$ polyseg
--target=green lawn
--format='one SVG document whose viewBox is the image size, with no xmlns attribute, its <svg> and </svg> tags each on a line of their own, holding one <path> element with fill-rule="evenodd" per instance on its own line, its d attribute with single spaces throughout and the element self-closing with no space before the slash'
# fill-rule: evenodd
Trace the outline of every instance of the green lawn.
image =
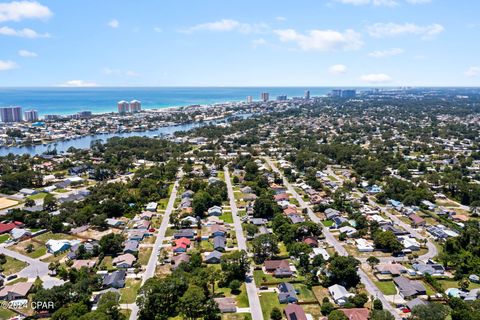
<svg viewBox="0 0 480 320">
<path fill-rule="evenodd" d="M 254 279 L 257 286 L 259 286 L 264 282 L 270 283 L 274 283 L 289 282 L 295 280 L 300 280 L 304 279 L 302 277 L 292 278 L 275 278 L 274 276 L 270 274 L 266 274 L 261 270 L 254 270 Z"/>
<path fill-rule="evenodd" d="M 48 193 L 41 192 L 30 196 L 27 196 L 28 199 L 36 200 L 43 199 L 47 194 Z"/>
<path fill-rule="evenodd" d="M 60 193 L 65 193 L 69 192 L 69 190 L 63 189 L 56 189 L 55 192 Z"/>
<path fill-rule="evenodd" d="M 441 284 L 444 289 L 445 290 L 449 288 L 459 288 L 458 281 L 451 279 L 438 279 L 437 281 Z M 468 289 L 470 290 L 476 288 L 480 288 L 480 284 L 470 282 L 469 288 Z"/>
<path fill-rule="evenodd" d="M 147 265 L 150 258 L 151 252 L 152 254 L 152 248 L 150 247 L 146 247 L 148 248 L 140 248 L 138 256 L 138 262 L 142 265 Z"/>
<path fill-rule="evenodd" d="M 329 220 L 323 220 L 322 223 L 325 227 L 331 227 L 333 225 L 333 221 Z"/>
<path fill-rule="evenodd" d="M 302 284 L 293 284 L 294 287 L 297 291 L 298 289 L 299 294 L 298 296 L 300 301 L 316 301 L 315 295 L 313 293 L 306 285 Z"/>
<path fill-rule="evenodd" d="M 17 314 L 13 312 L 8 309 L 4 308 L 0 308 L 0 319 L 8 319 L 16 315 Z"/>
<path fill-rule="evenodd" d="M 120 304 L 130 303 L 134 303 L 136 301 L 137 293 L 140 288 L 141 284 L 141 280 L 127 279 L 126 282 L 125 287 L 120 290 L 121 292 Z"/>
<path fill-rule="evenodd" d="M 233 223 L 233 219 L 232 214 L 231 212 L 222 212 L 224 213 L 220 216 L 218 217 L 226 223 Z"/>
<path fill-rule="evenodd" d="M 379 281 L 375 282 L 375 284 L 380 290 L 383 294 L 388 295 L 392 295 L 396 294 L 396 288 L 394 283 L 392 282 L 394 281 Z"/>
<path fill-rule="evenodd" d="M 113 258 L 110 256 L 105 256 L 102 260 L 99 266 L 99 269 L 102 270 L 108 270 L 113 268 L 112 262 L 113 264 Z"/>
<path fill-rule="evenodd" d="M 260 302 L 263 314 L 263 318 L 266 319 L 270 319 L 270 315 L 271 311 L 274 307 L 278 307 L 281 310 L 283 310 L 283 306 L 279 303 L 277 293 L 271 292 L 263 292 L 259 295 L 260 297 Z"/>
<path fill-rule="evenodd" d="M 36 240 L 46 243 L 49 240 L 71 240 L 78 239 L 73 236 L 68 234 L 62 233 L 56 233 L 49 232 L 42 234 L 35 237 Z"/>
<path fill-rule="evenodd" d="M 0 243 L 3 243 L 9 239 L 9 234 L 2 234 L 4 235 L 0 235 Z"/>
<path fill-rule="evenodd" d="M 289 255 L 289 254 L 285 245 L 283 242 L 280 242 L 279 245 L 280 253 L 279 251 L 279 256 L 283 257 L 287 257 L 288 259 Z"/>
<path fill-rule="evenodd" d="M 4 275 L 6 276 L 17 273 L 27 266 L 27 264 L 26 263 L 8 256 L 6 256 L 6 263 L 2 265 Z"/>
<path fill-rule="evenodd" d="M 249 313 L 225 313 L 221 315 L 222 319 L 223 320 L 251 320 L 252 318 L 251 314 Z"/>
<path fill-rule="evenodd" d="M 30 257 L 35 259 L 41 257 L 47 253 L 47 248 L 43 246 L 36 248 L 33 252 L 25 254 L 28 255 Z"/>
<path fill-rule="evenodd" d="M 205 252 L 209 252 L 214 250 L 213 243 L 209 241 L 203 240 L 200 243 L 200 247 L 201 251 Z"/>
</svg>

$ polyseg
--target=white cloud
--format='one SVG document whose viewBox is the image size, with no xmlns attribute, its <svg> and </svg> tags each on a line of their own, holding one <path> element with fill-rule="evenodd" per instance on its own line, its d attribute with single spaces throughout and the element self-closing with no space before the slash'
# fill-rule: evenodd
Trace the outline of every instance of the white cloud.
<svg viewBox="0 0 480 320">
<path fill-rule="evenodd" d="M 129 77 L 140 77 L 140 74 L 134 71 L 129 70 L 125 72 L 125 75 Z"/>
<path fill-rule="evenodd" d="M 441 25 L 436 23 L 430 25 L 420 26 L 413 23 L 395 24 L 397 23 L 375 23 L 375 24 L 368 26 L 367 30 L 370 36 L 377 38 L 382 38 L 391 37 L 408 34 L 420 35 L 425 39 L 430 39 L 444 31 L 444 27 Z"/>
<path fill-rule="evenodd" d="M 108 26 L 115 29 L 116 27 L 117 29 L 120 25 L 119 21 L 116 19 L 112 19 L 112 20 L 108 22 Z"/>
<path fill-rule="evenodd" d="M 285 17 L 281 16 L 277 16 L 275 19 L 278 21 L 283 22 L 287 20 Z"/>
<path fill-rule="evenodd" d="M 238 21 L 230 19 L 222 19 L 222 20 L 200 24 L 182 30 L 180 32 L 190 34 L 199 31 L 225 32 L 234 31 L 247 34 L 252 33 L 258 33 L 266 30 L 269 27 L 263 23 L 256 24 L 242 23 Z"/>
<path fill-rule="evenodd" d="M 5 71 L 14 69 L 18 67 L 18 66 L 15 62 L 11 61 L 0 60 L 0 71 Z"/>
<path fill-rule="evenodd" d="M 159 27 L 154 27 L 154 29 L 153 30 L 158 33 L 164 32 L 163 31 L 163 29 Z"/>
<path fill-rule="evenodd" d="M 333 74 L 334 75 L 342 74 L 346 72 L 347 71 L 347 67 L 345 65 L 341 64 L 336 64 L 329 67 L 329 73 Z"/>
<path fill-rule="evenodd" d="M 0 22 L 13 21 L 20 21 L 24 19 L 46 19 L 53 15 L 48 7 L 44 6 L 37 2 L 33 1 L 14 1 L 9 3 L 0 3 Z"/>
<path fill-rule="evenodd" d="M 0 35 L 11 36 L 21 37 L 26 38 L 47 38 L 51 36 L 47 33 L 42 34 L 38 33 L 34 30 L 27 28 L 19 29 L 17 30 L 9 27 L 3 26 L 5 27 L 0 27 Z"/>
<path fill-rule="evenodd" d="M 363 41 L 361 39 L 361 35 L 353 30 L 349 29 L 342 33 L 334 30 L 311 30 L 304 34 L 298 32 L 292 29 L 274 30 L 274 32 L 282 42 L 294 42 L 299 46 L 301 50 L 308 51 L 314 51 L 355 50 L 359 49 L 363 45 Z"/>
<path fill-rule="evenodd" d="M 59 85 L 61 87 L 94 87 L 99 86 L 94 82 L 87 81 L 81 80 L 69 80 L 64 83 Z"/>
<path fill-rule="evenodd" d="M 266 40 L 262 38 L 258 38 L 260 39 L 256 39 L 252 41 L 252 44 L 254 48 L 258 47 L 259 46 L 265 45 L 266 44 Z"/>
<path fill-rule="evenodd" d="M 37 53 L 26 50 L 19 50 L 18 52 L 19 56 L 27 58 L 33 58 L 38 56 L 38 54 Z"/>
<path fill-rule="evenodd" d="M 399 5 L 401 1 L 397 0 L 336 0 L 336 1 L 344 4 L 348 4 L 356 6 L 361 6 L 368 5 L 379 6 L 394 7 Z M 429 3 L 432 1 L 430 0 L 404 0 L 409 4 L 422 4 Z"/>
<path fill-rule="evenodd" d="M 399 3 L 395 0 L 338 0 L 336 1 L 345 4 L 349 4 L 357 6 L 368 5 L 378 6 L 382 6 L 393 7 L 398 5 Z"/>
<path fill-rule="evenodd" d="M 390 81 L 393 79 L 388 75 L 383 73 L 380 73 L 376 74 L 370 74 L 362 75 L 360 78 L 361 81 L 370 83 L 374 84 L 391 82 Z"/>
<path fill-rule="evenodd" d="M 377 58 L 382 58 L 386 57 L 399 55 L 405 52 L 404 51 L 404 50 L 400 48 L 392 48 L 394 49 L 383 50 L 379 50 L 371 52 L 368 54 L 370 57 Z"/>
<path fill-rule="evenodd" d="M 480 67 L 476 66 L 473 66 L 471 67 L 465 71 L 465 75 L 468 77 L 475 77 L 479 75 L 480 75 Z"/>
<path fill-rule="evenodd" d="M 115 69 L 105 68 L 102 70 L 105 75 L 118 76 L 134 77 L 138 77 L 142 76 L 140 74 L 136 72 L 131 70 L 125 71 L 119 70 L 121 69 Z"/>
<path fill-rule="evenodd" d="M 431 0 L 406 0 L 407 3 L 414 4 L 426 4 L 431 2 Z"/>
</svg>

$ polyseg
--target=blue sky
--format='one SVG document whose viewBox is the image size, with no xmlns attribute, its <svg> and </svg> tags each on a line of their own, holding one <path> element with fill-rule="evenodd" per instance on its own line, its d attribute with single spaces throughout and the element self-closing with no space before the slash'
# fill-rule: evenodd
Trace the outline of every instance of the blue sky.
<svg viewBox="0 0 480 320">
<path fill-rule="evenodd" d="M 74 0 L 0 1 L 0 86 L 400 86 L 480 86 L 480 80 L 480 2 L 468 0 L 212 0 L 163 1 L 159 0 Z"/>
</svg>

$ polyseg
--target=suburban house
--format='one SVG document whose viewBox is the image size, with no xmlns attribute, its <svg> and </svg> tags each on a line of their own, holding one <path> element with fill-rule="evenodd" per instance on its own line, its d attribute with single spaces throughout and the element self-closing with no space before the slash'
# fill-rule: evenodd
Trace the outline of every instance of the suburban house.
<svg viewBox="0 0 480 320">
<path fill-rule="evenodd" d="M 83 267 L 87 268 L 88 269 L 94 268 L 97 262 L 97 260 L 96 259 L 93 259 L 89 260 L 75 260 L 71 268 L 74 269 L 79 270 Z"/>
<path fill-rule="evenodd" d="M 222 253 L 216 250 L 205 255 L 205 260 L 204 258 L 205 263 L 212 264 L 217 264 L 221 262 Z"/>
<path fill-rule="evenodd" d="M 288 303 L 294 303 L 298 302 L 297 292 L 293 286 L 292 284 L 284 282 L 283 282 L 278 285 L 278 296 L 279 302 L 283 304 Z"/>
<path fill-rule="evenodd" d="M 411 224 L 414 228 L 415 227 L 425 226 L 426 222 L 424 219 L 415 214 L 411 214 L 409 217 L 409 219 L 411 220 Z"/>
<path fill-rule="evenodd" d="M 222 237 L 226 236 L 227 230 L 227 228 L 221 225 L 214 225 L 209 228 L 210 234 L 211 237 L 215 237 L 222 236 Z"/>
<path fill-rule="evenodd" d="M 288 320 L 307 320 L 307 317 L 303 309 L 300 305 L 294 304 L 289 304 L 285 307 L 284 312 L 287 319 Z"/>
<path fill-rule="evenodd" d="M 436 263 L 417 263 L 412 265 L 412 267 L 417 273 L 422 275 L 426 274 L 435 275 L 443 275 L 445 271 L 444 267 L 440 264 Z"/>
<path fill-rule="evenodd" d="M 69 249 L 73 246 L 80 243 L 80 241 L 78 240 L 58 240 L 50 239 L 45 244 L 49 253 L 56 254 L 63 252 Z"/>
<path fill-rule="evenodd" d="M 25 299 L 33 285 L 33 283 L 31 282 L 20 282 L 12 285 L 8 285 L 4 287 L 4 288 L 0 290 L 0 299 L 9 301 L 21 299 Z"/>
<path fill-rule="evenodd" d="M 190 261 L 190 257 L 189 255 L 185 253 L 182 253 L 178 255 L 171 258 L 171 268 L 174 270 L 178 268 L 180 264 L 184 263 L 188 263 Z"/>
<path fill-rule="evenodd" d="M 135 240 L 127 240 L 124 244 L 124 245 L 123 253 L 129 253 L 133 254 L 137 252 L 138 252 L 138 250 L 139 242 Z"/>
<path fill-rule="evenodd" d="M 214 298 L 215 303 L 216 302 L 221 313 L 235 313 L 236 311 L 236 303 L 234 298 L 222 297 L 220 298 Z"/>
<path fill-rule="evenodd" d="M 156 212 L 158 204 L 155 202 L 151 202 L 146 205 L 146 210 L 152 212 Z"/>
<path fill-rule="evenodd" d="M 173 237 L 176 239 L 183 238 L 193 239 L 195 235 L 195 232 L 191 229 L 182 229 L 175 233 Z"/>
<path fill-rule="evenodd" d="M 376 271 L 381 274 L 391 275 L 392 277 L 399 276 L 402 274 L 407 272 L 407 270 L 402 264 L 396 263 L 381 263 L 377 265 L 376 264 L 375 269 Z"/>
<path fill-rule="evenodd" d="M 369 309 L 365 308 L 351 308 L 347 309 L 340 309 L 341 312 L 350 320 L 368 320 L 370 312 Z"/>
<path fill-rule="evenodd" d="M 398 289 L 401 296 L 405 299 L 409 299 L 417 297 L 419 295 L 425 295 L 426 293 L 426 289 L 424 285 L 419 281 L 412 281 L 402 276 L 398 276 L 400 277 L 395 277 L 393 280 Z"/>
<path fill-rule="evenodd" d="M 102 284 L 103 287 L 115 288 L 120 289 L 118 288 L 123 288 L 125 285 L 126 271 L 124 270 L 118 270 L 108 274 L 106 274 L 103 279 Z"/>
<path fill-rule="evenodd" d="M 222 214 L 222 207 L 218 206 L 214 206 L 210 208 L 209 207 L 208 212 L 207 210 L 209 216 L 221 216 Z"/>
<path fill-rule="evenodd" d="M 174 242 L 174 246 L 172 250 L 175 254 L 176 253 L 186 252 L 189 247 L 190 247 L 191 243 L 191 242 L 188 238 L 182 237 L 184 238 L 175 239 Z"/>
<path fill-rule="evenodd" d="M 340 305 L 341 306 L 347 303 L 349 298 L 354 296 L 354 294 L 348 292 L 345 287 L 344 287 L 340 285 L 336 284 L 329 287 L 328 288 L 329 292 L 336 304 Z"/>
<path fill-rule="evenodd" d="M 225 251 L 226 245 L 226 238 L 222 236 L 217 236 L 213 238 L 213 246 L 216 251 L 221 251 L 221 252 Z"/>
<path fill-rule="evenodd" d="M 136 260 L 137 260 L 135 256 L 130 253 L 126 253 L 121 255 L 120 255 L 113 259 L 112 264 L 118 268 L 128 268 L 132 267 Z"/>
<path fill-rule="evenodd" d="M 294 274 L 290 267 L 289 264 L 288 260 L 266 260 L 264 263 L 265 271 L 269 273 L 271 273 L 276 277 L 290 277 Z"/>
<path fill-rule="evenodd" d="M 26 229 L 19 228 L 15 228 L 10 231 L 10 236 L 13 240 L 18 241 L 19 241 L 23 240 L 32 236 L 32 232 L 30 230 Z"/>
</svg>

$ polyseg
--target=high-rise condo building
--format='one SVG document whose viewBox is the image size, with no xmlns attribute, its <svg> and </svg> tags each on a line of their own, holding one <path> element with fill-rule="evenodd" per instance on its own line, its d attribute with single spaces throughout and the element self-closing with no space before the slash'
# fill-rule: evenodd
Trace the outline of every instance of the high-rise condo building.
<svg viewBox="0 0 480 320">
<path fill-rule="evenodd" d="M 253 97 L 251 96 L 247 96 L 247 103 L 252 103 L 253 101 Z"/>
<path fill-rule="evenodd" d="M 34 122 L 38 121 L 38 111 L 33 109 L 29 110 L 26 110 L 24 113 L 24 117 L 25 121 L 30 122 Z"/>
<path fill-rule="evenodd" d="M 117 103 L 118 109 L 118 113 L 123 114 L 128 113 L 129 111 L 129 103 L 126 101 L 122 100 Z"/>
<path fill-rule="evenodd" d="M 20 122 L 23 120 L 22 117 L 22 108 L 18 106 L 15 106 L 11 107 L 6 107 L 0 108 L 0 115 L 2 122 L 7 123 L 16 122 Z"/>
<path fill-rule="evenodd" d="M 304 99 L 306 100 L 310 100 L 310 91 L 308 90 L 306 90 L 304 94 Z"/>
<path fill-rule="evenodd" d="M 265 92 L 261 93 L 261 99 L 264 103 L 265 102 L 269 101 L 269 94 L 268 92 Z"/>
<path fill-rule="evenodd" d="M 132 100 L 130 103 L 129 108 L 130 106 L 130 112 L 134 113 L 135 112 L 140 112 L 141 110 L 141 102 L 137 100 Z"/>
</svg>

